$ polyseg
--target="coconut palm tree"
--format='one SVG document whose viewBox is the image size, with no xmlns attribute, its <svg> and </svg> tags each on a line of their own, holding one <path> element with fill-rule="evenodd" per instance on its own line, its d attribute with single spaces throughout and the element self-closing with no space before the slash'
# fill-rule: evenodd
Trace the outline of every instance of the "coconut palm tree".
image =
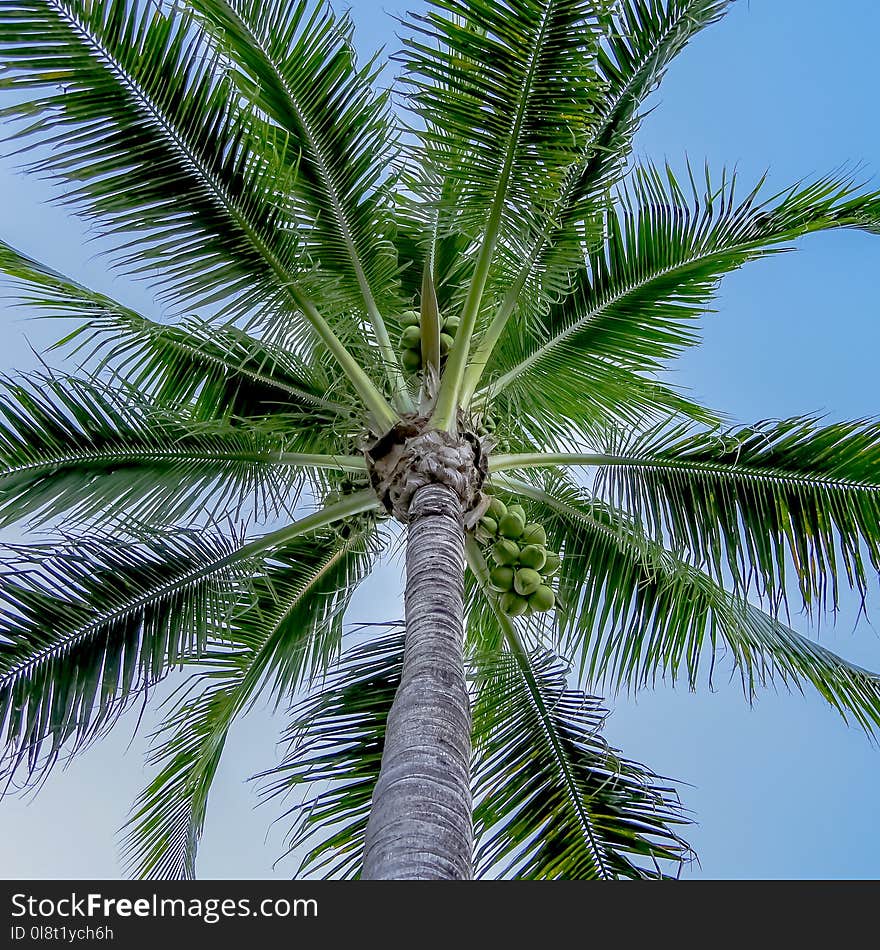
<svg viewBox="0 0 880 950">
<path fill-rule="evenodd" d="M 2 244 L 0 266 L 26 305 L 76 322 L 59 345 L 77 358 L 77 371 L 6 378 L 0 403 L 1 520 L 49 530 L 48 539 L 9 547 L 4 561 L 0 648 L 0 719 L 8 783 L 41 781 L 56 761 L 85 747 L 173 669 L 187 671 L 153 747 L 154 777 L 135 805 L 124 847 L 131 872 L 144 877 L 192 877 L 211 787 L 231 724 L 262 695 L 291 708 L 284 761 L 264 775 L 268 794 L 298 794 L 290 833 L 307 873 L 376 878 L 665 877 L 687 857 L 681 806 L 668 783 L 602 741 L 603 706 L 586 690 L 640 689 L 661 676 L 696 685 L 722 651 L 740 674 L 747 697 L 768 682 L 815 688 L 841 715 L 874 734 L 880 726 L 880 681 L 790 628 L 785 606 L 834 611 L 843 585 L 865 596 L 880 562 L 880 424 L 799 418 L 732 427 L 667 383 L 669 362 L 699 340 L 699 324 L 722 277 L 817 230 L 880 227 L 880 195 L 835 174 L 770 194 L 762 182 L 742 188 L 732 173 L 634 163 L 630 148 L 646 103 L 674 56 L 729 7 L 725 0 L 438 0 L 405 21 L 394 91 L 378 90 L 379 62 L 357 64 L 349 19 L 316 0 L 0 0 L 0 80 L 14 137 L 72 208 L 113 238 L 113 265 L 150 283 L 174 318 L 156 321 Z M 363 628 L 343 650 L 341 624 L 354 590 L 399 542 L 406 545 L 405 624 Z"/>
</svg>

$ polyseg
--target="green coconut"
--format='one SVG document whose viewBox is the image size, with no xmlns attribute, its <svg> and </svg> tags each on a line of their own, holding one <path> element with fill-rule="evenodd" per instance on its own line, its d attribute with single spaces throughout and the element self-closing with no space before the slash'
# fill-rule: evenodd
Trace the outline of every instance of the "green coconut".
<svg viewBox="0 0 880 950">
<path fill-rule="evenodd" d="M 527 610 L 529 605 L 527 599 L 518 595 L 513 592 L 502 593 L 500 600 L 500 605 L 503 612 L 508 615 L 515 617 L 524 614 Z"/>
<path fill-rule="evenodd" d="M 495 519 L 488 515 L 484 515 L 480 520 L 479 523 L 487 532 L 493 535 L 497 534 L 498 528 L 498 524 Z"/>
<path fill-rule="evenodd" d="M 501 539 L 492 546 L 492 555 L 497 564 L 502 565 L 513 565 L 518 561 L 520 554 L 519 546 L 513 541 L 505 538 Z"/>
<path fill-rule="evenodd" d="M 514 588 L 520 596 L 528 597 L 542 585 L 542 579 L 540 574 L 536 571 L 530 568 L 521 568 L 516 571 L 514 582 Z"/>
<path fill-rule="evenodd" d="M 508 513 L 516 514 L 521 519 L 523 523 L 524 528 L 527 521 L 525 511 L 522 506 L 516 504 L 508 507 Z"/>
<path fill-rule="evenodd" d="M 487 514 L 498 521 L 507 513 L 507 507 L 500 499 L 493 497 L 487 510 Z"/>
<path fill-rule="evenodd" d="M 547 554 L 546 550 L 543 546 L 535 544 L 529 544 L 521 547 L 520 562 L 523 566 L 540 572 L 545 563 Z"/>
<path fill-rule="evenodd" d="M 456 316 L 452 316 L 443 321 L 443 330 L 449 334 L 454 335 L 460 325 L 460 318 Z"/>
<path fill-rule="evenodd" d="M 546 533 L 542 525 L 535 523 L 527 523 L 524 528 L 522 537 L 525 544 L 533 545 L 546 546 L 547 540 Z"/>
<path fill-rule="evenodd" d="M 421 330 L 419 326 L 408 326 L 403 332 L 401 339 L 402 347 L 414 347 L 421 342 Z"/>
<path fill-rule="evenodd" d="M 499 532 L 502 537 L 514 540 L 518 539 L 522 534 L 524 526 L 524 520 L 509 508 L 507 514 L 502 517 L 498 523 Z"/>
<path fill-rule="evenodd" d="M 447 333 L 441 331 L 440 338 L 440 351 L 441 355 L 446 355 L 450 350 L 454 342 L 454 338 Z"/>
<path fill-rule="evenodd" d="M 538 612 L 543 612 L 551 610 L 555 604 L 555 595 L 552 589 L 548 585 L 541 584 L 536 590 L 529 595 L 528 600 L 529 607 Z"/>
<path fill-rule="evenodd" d="M 406 371 L 412 373 L 417 372 L 421 367 L 421 354 L 420 349 L 408 348 L 403 350 L 402 357 L 403 366 Z"/>
<path fill-rule="evenodd" d="M 547 552 L 545 562 L 542 569 L 542 573 L 546 576 L 551 576 L 557 572 L 561 565 L 561 559 L 558 553 L 552 552 Z"/>
<path fill-rule="evenodd" d="M 502 592 L 506 592 L 513 589 L 515 571 L 511 566 L 497 566 L 490 571 L 490 585 L 497 591 Z"/>
<path fill-rule="evenodd" d="M 401 316 L 401 322 L 404 327 L 415 326 L 420 326 L 420 314 L 414 310 L 407 310 Z"/>
</svg>

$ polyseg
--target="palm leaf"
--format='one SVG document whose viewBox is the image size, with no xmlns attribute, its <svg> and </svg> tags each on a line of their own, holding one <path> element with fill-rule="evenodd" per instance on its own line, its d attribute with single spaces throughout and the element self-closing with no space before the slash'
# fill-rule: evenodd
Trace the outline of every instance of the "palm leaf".
<svg viewBox="0 0 880 950">
<path fill-rule="evenodd" d="M 880 422 L 858 421 L 821 425 L 817 419 L 803 417 L 723 430 L 696 431 L 690 426 L 664 426 L 635 437 L 626 435 L 609 444 L 597 471 L 597 484 L 636 516 L 651 534 L 683 550 L 720 580 L 729 578 L 743 594 L 753 587 L 763 599 L 774 605 L 785 599 L 789 574 L 795 578 L 805 607 L 837 610 L 841 577 L 864 598 L 870 581 L 880 570 Z"/>
<path fill-rule="evenodd" d="M 848 721 L 853 720 L 872 735 L 880 728 L 880 677 L 851 664 L 743 599 L 724 590 L 716 581 L 646 535 L 628 516 L 604 503 L 556 473 L 541 486 L 500 478 L 497 484 L 538 503 L 537 516 L 546 525 L 550 545 L 562 549 L 563 561 L 558 583 L 561 610 L 555 615 L 560 652 L 578 661 L 579 675 L 590 682 L 637 690 L 667 676 L 674 683 L 683 675 L 693 690 L 707 667 L 710 686 L 714 669 L 724 650 L 749 700 L 761 686 L 775 683 L 799 690 L 809 683 Z"/>
<path fill-rule="evenodd" d="M 636 879 L 670 876 L 688 855 L 688 848 L 674 829 L 685 821 L 675 792 L 644 767 L 625 759 L 600 736 L 608 713 L 598 699 L 566 687 L 566 669 L 552 653 L 527 654 L 520 649 L 513 655 L 506 653 L 481 672 L 479 690 L 473 709 L 475 740 L 475 823 L 478 845 L 475 861 L 477 877 L 528 879 Z"/>
<path fill-rule="evenodd" d="M 284 132 L 283 161 L 295 170 L 286 196 L 302 219 L 310 253 L 326 271 L 343 277 L 351 307 L 366 308 L 386 360 L 396 363 L 381 312 L 400 309 L 396 295 L 397 261 L 392 240 L 393 224 L 390 210 L 388 168 L 395 159 L 397 134 L 388 109 L 387 92 L 377 96 L 373 91 L 374 65 L 358 68 L 352 42 L 352 24 L 348 14 L 337 17 L 323 0 L 194 0 L 193 5 L 217 37 L 231 62 L 239 88 Z"/>
<path fill-rule="evenodd" d="M 26 380 L 6 380 L 0 388 L 0 524 L 27 518 L 38 524 L 65 512 L 68 527 L 75 520 L 101 518 L 119 522 L 121 514 L 142 522 L 153 519 L 171 522 L 192 513 L 203 514 L 236 510 L 249 501 L 258 511 L 275 513 L 293 500 L 303 483 L 303 472 L 285 464 L 285 443 L 278 433 L 222 423 L 198 425 L 180 415 L 159 409 L 136 390 L 113 388 L 95 381 L 35 374 Z"/>
<path fill-rule="evenodd" d="M 585 394 L 600 386 L 607 366 L 650 375 L 664 369 L 667 361 L 698 341 L 696 320 L 705 312 L 720 279 L 749 261 L 780 252 L 798 238 L 816 231 L 838 228 L 858 228 L 875 231 L 880 227 L 880 193 L 857 193 L 850 181 L 830 177 L 772 198 L 759 198 L 760 184 L 744 198 L 738 198 L 735 175 L 714 186 L 708 176 L 702 191 L 692 177 L 689 197 L 668 167 L 664 175 L 651 166 L 641 168 L 620 193 L 620 206 L 607 212 L 608 241 L 588 254 L 588 265 L 576 276 L 573 291 L 528 332 L 507 334 L 496 349 L 492 369 L 498 374 L 488 382 L 483 394 L 495 400 L 509 388 L 526 404 L 533 402 L 539 419 L 562 416 L 576 426 L 589 419 Z"/>
<path fill-rule="evenodd" d="M 280 407 L 305 408 L 331 419 L 333 412 L 352 414 L 357 404 L 337 405 L 324 398 L 332 386 L 330 373 L 335 367 L 309 365 L 295 354 L 295 343 L 283 349 L 258 340 L 230 324 L 220 324 L 195 317 L 173 324 L 159 323 L 98 292 L 84 286 L 0 241 L 0 270 L 11 279 L 16 298 L 43 317 L 82 318 L 86 321 L 55 346 L 73 345 L 73 351 L 99 363 L 99 369 L 109 365 L 134 385 L 152 393 L 157 400 L 175 404 L 188 402 L 197 394 L 196 414 L 203 418 L 224 414 L 249 415 Z"/>
<path fill-rule="evenodd" d="M 229 730 L 236 717 L 250 707 L 268 683 L 277 701 L 293 694 L 304 678 L 324 672 L 338 650 L 343 616 L 352 595 L 369 572 L 377 551 L 372 518 L 355 523 L 343 538 L 337 529 L 306 540 L 301 538 L 275 551 L 263 574 L 254 580 L 253 597 L 233 618 L 221 641 L 212 644 L 198 659 L 196 669 L 181 698 L 156 734 L 148 762 L 160 769 L 138 799 L 128 823 L 123 852 L 127 868 L 135 878 L 194 878 L 197 852 L 206 814 L 208 797 Z"/>
<path fill-rule="evenodd" d="M 400 681 L 403 659 L 403 633 L 397 630 L 370 639 L 346 651 L 317 692 L 308 696 L 292 709 L 292 722 L 285 735 L 289 747 L 282 764 L 258 776 L 265 781 L 264 793 L 268 798 L 285 797 L 298 791 L 302 800 L 287 812 L 294 822 L 287 839 L 290 851 L 299 850 L 302 856 L 295 876 L 320 872 L 325 877 L 355 878 L 359 876 L 367 822 L 382 755 L 387 717 Z"/>
<path fill-rule="evenodd" d="M 212 631 L 220 631 L 246 588 L 251 559 L 236 553 L 241 545 L 212 532 L 180 532 L 146 535 L 136 542 L 94 537 L 24 548 L 12 548 L 3 566 L 0 620 L 0 721 L 3 737 L 2 772 L 10 778 L 21 768 L 28 779 L 47 771 L 65 748 L 72 754 L 111 725 L 133 697 L 157 682 L 186 657 L 203 650 Z"/>
</svg>

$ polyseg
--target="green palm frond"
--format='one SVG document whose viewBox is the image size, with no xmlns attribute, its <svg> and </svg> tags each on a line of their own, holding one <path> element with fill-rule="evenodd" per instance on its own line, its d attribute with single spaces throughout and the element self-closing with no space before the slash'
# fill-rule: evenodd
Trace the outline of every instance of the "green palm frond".
<svg viewBox="0 0 880 950">
<path fill-rule="evenodd" d="M 333 419 L 333 414 L 353 415 L 358 409 L 354 397 L 342 389 L 340 395 L 348 404 L 330 402 L 325 395 L 344 379 L 333 364 L 324 366 L 297 357 L 295 339 L 282 348 L 256 339 L 237 327 L 194 317 L 172 324 L 161 323 L 75 281 L 0 241 L 0 271 L 10 279 L 15 300 L 37 311 L 39 316 L 86 320 L 56 346 L 71 346 L 72 354 L 98 364 L 99 370 L 109 366 L 132 385 L 151 393 L 157 401 L 175 404 L 191 402 L 197 394 L 195 414 L 201 418 L 226 415 L 251 415 L 282 408 L 308 408 L 321 421 Z"/>
<path fill-rule="evenodd" d="M 474 705 L 475 802 L 474 817 L 478 845 L 475 861 L 477 877 L 528 879 L 639 879 L 673 875 L 690 851 L 674 828 L 686 823 L 676 793 L 644 767 L 622 757 L 600 736 L 608 713 L 598 699 L 567 687 L 565 666 L 551 653 L 528 654 L 522 650 L 502 655 L 480 672 L 479 689 Z"/>
<path fill-rule="evenodd" d="M 689 195 L 668 167 L 664 173 L 644 165 L 620 191 L 620 206 L 607 212 L 608 243 L 588 253 L 588 266 L 577 275 L 572 293 L 556 305 L 529 332 L 507 333 L 496 348 L 492 373 L 481 396 L 503 405 L 517 396 L 520 404 L 534 405 L 533 411 L 540 420 L 568 419 L 575 427 L 588 420 L 589 395 L 616 366 L 637 373 L 655 374 L 684 349 L 698 342 L 697 319 L 704 314 L 721 278 L 747 262 L 786 250 L 794 240 L 816 231 L 838 228 L 880 229 L 880 193 L 859 193 L 850 181 L 829 177 L 771 198 L 760 198 L 760 184 L 744 198 L 738 197 L 735 176 L 724 176 L 717 186 L 707 177 L 702 189 L 692 176 Z"/>
<path fill-rule="evenodd" d="M 389 428 L 398 418 L 368 374 L 376 359 L 356 320 L 333 295 L 333 281 L 315 275 L 284 199 L 292 172 L 278 160 L 274 133 L 253 120 L 226 74 L 220 57 L 192 14 L 175 6 L 159 8 L 147 0 L 109 0 L 98 5 L 88 0 L 11 0 L 0 7 L 0 52 L 9 66 L 0 86 L 17 94 L 3 115 L 18 118 L 19 137 L 45 148 L 31 168 L 62 185 L 66 201 L 89 217 L 96 217 L 126 239 L 119 251 L 120 262 L 141 276 L 159 269 L 158 283 L 179 306 L 217 308 L 230 319 L 244 318 L 270 336 L 300 331 L 302 347 L 320 341 L 342 367 L 378 427 Z M 324 310 L 333 315 L 334 326 L 319 312 L 310 289 L 319 294 Z M 356 360 L 345 344 L 358 351 Z"/>
<path fill-rule="evenodd" d="M 236 83 L 283 133 L 282 159 L 294 170 L 287 196 L 297 218 L 302 217 L 309 252 L 324 270 L 343 277 L 351 306 L 366 308 L 385 360 L 396 362 L 381 313 L 400 310 L 397 294 L 397 260 L 394 248 L 388 169 L 395 159 L 397 131 L 389 112 L 387 94 L 373 92 L 374 62 L 359 69 L 352 43 L 352 23 L 349 15 L 335 16 L 324 0 L 194 0 L 193 8 L 200 13 L 230 59 Z"/>
<path fill-rule="evenodd" d="M 3 115 L 26 122 L 29 142 L 50 146 L 32 168 L 66 187 L 66 199 L 85 214 L 98 217 L 120 234 L 137 234 L 137 241 L 120 251 L 128 267 L 141 274 L 160 265 L 162 287 L 181 304 L 205 305 L 222 300 L 227 311 L 245 312 L 283 298 L 283 285 L 297 269 L 298 248 L 281 203 L 273 198 L 286 188 L 283 174 L 268 142 L 260 141 L 249 129 L 209 44 L 195 32 L 194 18 L 180 10 L 142 2 L 73 0 L 15 0 L 0 7 L 0 52 L 8 67 L 0 88 L 12 90 L 16 99 Z"/>
<path fill-rule="evenodd" d="M 591 683 L 638 690 L 663 677 L 675 682 L 684 676 L 690 688 L 696 688 L 705 669 L 710 686 L 715 665 L 725 656 L 741 679 L 746 697 L 751 699 L 758 688 L 775 683 L 799 690 L 809 683 L 847 720 L 855 721 L 867 732 L 875 735 L 880 727 L 880 676 L 853 665 L 733 593 L 728 593 L 712 578 L 646 535 L 635 522 L 557 473 L 545 479 L 543 486 L 502 478 L 496 479 L 499 487 L 535 501 L 552 547 L 562 549 L 563 561 L 558 583 L 560 609 L 556 616 L 558 646 L 562 654 L 577 662 L 580 676 Z"/>
<path fill-rule="evenodd" d="M 265 781 L 264 792 L 267 798 L 282 798 L 298 793 L 301 800 L 285 813 L 294 819 L 287 840 L 290 852 L 297 850 L 302 854 L 296 876 L 319 873 L 323 877 L 357 878 L 359 873 L 370 806 L 382 756 L 387 718 L 401 677 L 404 643 L 403 632 L 395 630 L 380 636 L 374 636 L 347 651 L 318 690 L 293 707 L 291 724 L 284 734 L 289 747 L 282 764 L 257 776 Z"/>
<path fill-rule="evenodd" d="M 763 600 L 775 605 L 787 597 L 787 579 L 795 579 L 806 608 L 838 609 L 841 580 L 864 597 L 880 569 L 880 422 L 854 421 L 822 425 L 817 419 L 802 417 L 716 431 L 696 431 L 690 426 L 664 426 L 636 437 L 624 434 L 605 447 L 607 453 L 597 469 L 597 486 L 630 511 L 654 537 L 684 551 L 699 565 L 744 593 L 753 587 Z"/>
<path fill-rule="evenodd" d="M 118 522 L 122 514 L 143 522 L 153 519 L 170 523 L 189 514 L 232 512 L 248 502 L 259 511 L 275 513 L 293 500 L 304 483 L 302 467 L 285 465 L 285 440 L 276 432 L 222 422 L 199 425 L 179 415 L 159 409 L 138 391 L 81 379 L 32 374 L 26 379 L 0 381 L 0 524 L 30 518 L 33 523 L 45 522 L 64 512 L 68 529 L 74 520 L 101 518 Z"/>
<path fill-rule="evenodd" d="M 731 0 L 620 0 L 606 17 L 598 18 L 602 31 L 596 58 L 597 82 L 603 91 L 597 100 L 588 132 L 552 201 L 539 210 L 538 227 L 533 227 L 507 281 L 507 287 L 489 326 L 481 337 L 467 374 L 463 398 L 469 401 L 509 321 L 516 328 L 528 325 L 570 291 L 571 274 L 582 268 L 585 248 L 600 246 L 605 235 L 603 223 L 608 191 L 621 175 L 642 116 L 640 111 L 647 96 L 659 83 L 668 65 L 696 34 L 722 17 Z"/>
<path fill-rule="evenodd" d="M 212 633 L 218 634 L 246 589 L 253 565 L 236 541 L 216 533 L 179 531 L 146 535 L 135 541 L 93 537 L 12 549 L 2 565 L 2 609 L 0 613 L 0 724 L 2 728 L 2 773 L 11 778 L 21 770 L 28 779 L 45 772 L 63 751 L 76 751 L 111 725 L 132 697 L 162 679 L 171 668 L 203 649 Z"/>
<path fill-rule="evenodd" d="M 479 248 L 457 332 L 438 395 L 435 419 L 441 429 L 452 421 L 487 280 L 498 255 L 514 257 L 538 209 L 551 199 L 585 138 L 598 93 L 594 63 L 597 38 L 596 4 L 577 0 L 518 0 L 514 2 L 487 2 L 483 0 L 432 0 L 427 15 L 410 14 L 402 61 L 411 103 L 421 123 L 416 132 L 423 144 L 422 164 L 441 181 L 455 180 L 455 215 L 443 217 L 474 238 Z"/>
<path fill-rule="evenodd" d="M 132 877 L 192 879 L 211 787 L 232 721 L 251 706 L 265 685 L 278 702 L 293 695 L 303 681 L 325 672 L 338 651 L 343 617 L 352 595 L 369 572 L 378 550 L 373 519 L 367 516 L 339 529 L 306 539 L 298 539 L 274 552 L 263 573 L 253 581 L 252 599 L 234 614 L 221 640 L 211 644 L 197 660 L 197 670 L 155 737 L 148 763 L 161 768 L 136 801 L 123 846 L 124 861 Z"/>
</svg>

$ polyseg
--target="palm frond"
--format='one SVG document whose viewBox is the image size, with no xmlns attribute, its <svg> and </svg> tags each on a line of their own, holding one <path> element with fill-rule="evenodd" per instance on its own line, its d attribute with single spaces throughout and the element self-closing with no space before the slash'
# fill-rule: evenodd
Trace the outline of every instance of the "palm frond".
<svg viewBox="0 0 880 950">
<path fill-rule="evenodd" d="M 726 657 L 741 680 L 746 697 L 751 700 L 758 687 L 778 684 L 799 690 L 809 683 L 848 721 L 855 721 L 870 735 L 880 730 L 880 676 L 851 664 L 735 594 L 728 593 L 716 581 L 646 535 L 635 522 L 556 472 L 539 485 L 500 478 L 497 485 L 538 502 L 551 545 L 561 549 L 563 557 L 558 586 L 557 636 L 560 652 L 578 662 L 579 676 L 593 684 L 605 683 L 614 688 L 641 689 L 662 677 L 674 682 L 683 677 L 694 690 L 705 672 L 710 686 L 716 664 Z"/>
<path fill-rule="evenodd" d="M 539 210 L 538 219 L 523 243 L 523 248 L 507 275 L 506 286 L 496 311 L 480 342 L 468 371 L 465 401 L 473 394 L 499 340 L 510 323 L 512 333 L 518 333 L 570 292 L 571 275 L 583 268 L 585 248 L 600 246 L 605 234 L 603 223 L 608 191 L 622 175 L 634 135 L 640 125 L 643 102 L 661 80 L 668 65 L 696 34 L 722 17 L 731 0 L 621 0 L 608 16 L 598 18 L 602 33 L 596 56 L 597 84 L 601 89 L 586 137 L 551 202 Z"/>
<path fill-rule="evenodd" d="M 236 717 L 250 707 L 266 686 L 278 702 L 293 695 L 303 680 L 325 672 L 338 651 L 342 621 L 351 596 L 369 572 L 378 550 L 373 518 L 355 519 L 341 533 L 339 529 L 306 539 L 298 539 L 274 552 L 263 573 L 253 581 L 252 599 L 234 614 L 222 640 L 212 643 L 197 660 L 197 670 L 155 737 L 148 764 L 160 767 L 135 804 L 123 845 L 124 861 L 131 876 L 142 878 L 194 879 L 197 851 L 206 815 L 208 798 L 229 730 Z"/>
<path fill-rule="evenodd" d="M 374 93 L 374 61 L 360 69 L 352 44 L 351 15 L 335 15 L 325 0 L 193 0 L 192 7 L 201 15 L 228 55 L 236 83 L 283 133 L 282 159 L 294 170 L 287 196 L 302 224 L 310 255 L 328 272 L 343 276 L 351 307 L 367 310 L 379 337 L 385 337 L 382 312 L 397 310 L 397 262 L 392 241 L 393 221 L 390 210 L 388 170 L 395 160 L 397 132 L 388 108 L 388 93 Z"/>
<path fill-rule="evenodd" d="M 347 407 L 326 399 L 326 393 L 341 381 L 330 375 L 336 367 L 307 362 L 296 354 L 295 340 L 284 348 L 258 340 L 232 324 L 222 324 L 195 317 L 172 324 L 161 323 L 75 281 L 0 241 L 0 271 L 10 279 L 15 298 L 44 317 L 86 320 L 55 347 L 71 346 L 72 354 L 97 363 L 99 370 L 109 366 L 133 385 L 150 392 L 159 401 L 176 404 L 189 402 L 198 394 L 196 413 L 201 419 L 217 415 L 250 415 L 281 408 L 305 408 L 329 418 L 331 413 L 353 414 L 357 407 L 350 395 Z"/>
<path fill-rule="evenodd" d="M 288 811 L 294 822 L 287 840 L 290 851 L 299 850 L 302 856 L 295 876 L 318 873 L 325 877 L 358 878 L 369 811 L 381 761 L 387 718 L 401 678 L 404 636 L 398 629 L 366 641 L 344 652 L 338 666 L 333 669 L 318 691 L 302 700 L 292 711 L 293 720 L 286 733 L 288 751 L 282 764 L 258 776 L 265 781 L 264 793 L 268 798 L 283 797 L 299 792 L 302 800 Z"/>
<path fill-rule="evenodd" d="M 65 513 L 67 527 L 81 519 L 109 519 L 118 523 L 121 516 L 143 523 L 153 519 L 170 523 L 192 513 L 217 515 L 238 509 L 247 502 L 258 512 L 274 513 L 294 500 L 305 479 L 302 471 L 284 465 L 285 440 L 276 432 L 222 422 L 199 424 L 178 414 L 160 409 L 136 390 L 109 386 L 95 381 L 33 373 L 27 378 L 0 381 L 0 524 L 29 518 L 34 525 Z"/>
<path fill-rule="evenodd" d="M 475 860 L 477 877 L 528 879 L 637 879 L 673 876 L 690 851 L 675 829 L 686 822 L 675 791 L 646 768 L 626 759 L 601 737 L 607 714 L 599 699 L 567 687 L 565 666 L 550 652 L 528 654 L 521 649 L 501 655 L 479 672 L 479 686 L 473 709 L 474 724 L 475 828 L 478 844 Z"/>
<path fill-rule="evenodd" d="M 607 453 L 597 469 L 597 486 L 630 511 L 657 540 L 664 539 L 720 581 L 729 580 L 744 594 L 753 589 L 763 601 L 775 606 L 786 600 L 789 576 L 795 580 L 806 608 L 837 610 L 841 580 L 864 597 L 880 569 L 880 422 L 854 421 L 823 425 L 815 418 L 801 417 L 721 430 L 700 431 L 685 425 L 666 425 L 635 437 L 625 433 L 605 445 Z"/>
<path fill-rule="evenodd" d="M 496 373 L 483 390 L 486 397 L 494 399 L 510 388 L 525 402 L 547 402 L 578 427 L 590 402 L 582 394 L 591 392 L 608 365 L 637 373 L 655 374 L 663 370 L 670 359 L 698 341 L 697 319 L 704 314 L 721 278 L 750 261 L 783 251 L 796 239 L 813 232 L 838 228 L 880 229 L 880 193 L 860 193 L 849 180 L 829 177 L 770 198 L 760 198 L 761 184 L 743 198 L 738 197 L 736 176 L 723 175 L 718 186 L 707 176 L 702 189 L 692 174 L 689 195 L 668 166 L 664 172 L 644 165 L 619 192 L 620 204 L 607 212 L 607 244 L 589 252 L 587 264 L 576 277 L 572 293 L 550 309 L 545 318 L 521 333 L 507 333 L 496 348 L 491 370 Z"/>
<path fill-rule="evenodd" d="M 2 592 L 0 612 L 0 722 L 3 742 L 2 773 L 11 780 L 21 770 L 27 779 L 46 772 L 64 750 L 72 753 L 103 732 L 137 694 L 151 687 L 187 657 L 204 649 L 211 633 L 221 630 L 245 592 L 252 563 L 234 540 L 204 530 L 144 535 L 137 542 L 95 537 L 11 549 L 2 567 Z"/>
<path fill-rule="evenodd" d="M 248 125 L 213 50 L 184 9 L 123 0 L 11 0 L 0 7 L 0 51 L 8 67 L 0 87 L 12 91 L 16 99 L 3 115 L 20 121 L 26 143 L 48 146 L 30 168 L 65 187 L 65 201 L 89 217 L 96 217 L 131 242 L 119 251 L 123 264 L 140 274 L 160 267 L 159 285 L 191 306 L 207 306 L 222 300 L 228 312 L 246 313 L 284 298 L 284 285 L 297 269 L 298 248 L 281 204 L 275 198 L 285 187 L 283 172 L 273 154 L 271 143 L 260 141 Z"/>
</svg>

